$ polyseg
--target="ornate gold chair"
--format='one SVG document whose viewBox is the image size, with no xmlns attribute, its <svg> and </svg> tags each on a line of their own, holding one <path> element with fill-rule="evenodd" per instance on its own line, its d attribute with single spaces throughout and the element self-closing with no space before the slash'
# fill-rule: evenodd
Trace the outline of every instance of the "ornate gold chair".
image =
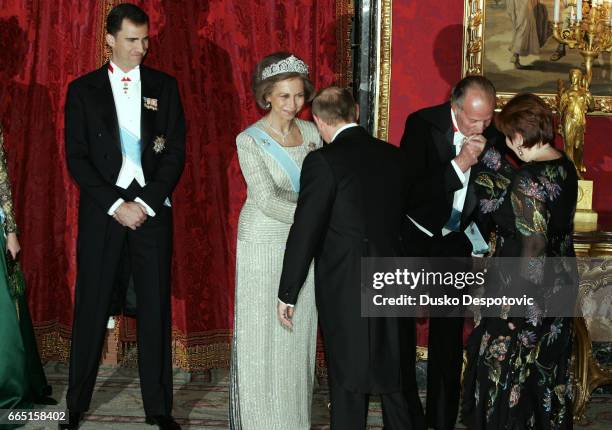
<svg viewBox="0 0 612 430">
<path fill-rule="evenodd" d="M 612 256 L 612 232 L 608 232 L 600 231 L 575 233 L 575 248 L 579 263 L 580 283 L 578 302 L 578 311 L 586 317 L 576 318 L 575 330 L 574 359 L 574 374 L 576 383 L 574 389 L 574 418 L 578 421 L 583 420 L 585 410 L 592 393 L 596 388 L 608 384 L 612 384 L 612 366 L 599 364 L 593 354 L 592 341 L 612 343 L 612 259 L 606 257 Z M 590 259 L 579 257 L 591 257 Z"/>
</svg>

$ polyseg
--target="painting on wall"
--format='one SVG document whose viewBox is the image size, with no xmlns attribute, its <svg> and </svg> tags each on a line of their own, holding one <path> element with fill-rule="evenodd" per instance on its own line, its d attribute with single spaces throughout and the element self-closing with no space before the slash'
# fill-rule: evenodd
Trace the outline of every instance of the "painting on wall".
<svg viewBox="0 0 612 430">
<path fill-rule="evenodd" d="M 520 92 L 532 92 L 542 96 L 552 107 L 556 105 L 555 99 L 559 79 L 567 81 L 570 69 L 578 67 L 584 68 L 584 61 L 577 49 L 572 49 L 557 42 L 552 35 L 552 24 L 554 13 L 554 0 L 465 0 L 464 29 L 464 50 L 463 75 L 472 74 L 481 74 L 492 80 L 500 95 L 499 102 L 500 106 L 513 95 Z M 591 89 L 596 101 L 596 114 L 612 114 L 612 53 L 603 51 L 594 62 Z M 563 24 L 569 21 L 571 8 L 562 6 L 559 19 Z M 561 4 L 570 2 L 573 0 L 561 0 Z"/>
</svg>

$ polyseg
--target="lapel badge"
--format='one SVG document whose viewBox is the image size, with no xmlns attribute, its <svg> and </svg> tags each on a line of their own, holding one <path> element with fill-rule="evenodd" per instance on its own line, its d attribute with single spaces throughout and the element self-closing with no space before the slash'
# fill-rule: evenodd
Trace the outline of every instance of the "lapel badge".
<svg viewBox="0 0 612 430">
<path fill-rule="evenodd" d="M 308 151 L 311 152 L 315 150 L 316 148 L 316 144 L 313 142 L 309 142 L 307 146 Z"/>
<path fill-rule="evenodd" d="M 143 97 L 144 107 L 146 109 L 157 111 L 158 109 L 158 100 L 154 98 Z"/>
<path fill-rule="evenodd" d="M 165 149 L 166 139 L 163 135 L 156 136 L 153 142 L 153 151 L 158 154 L 162 152 Z"/>
</svg>

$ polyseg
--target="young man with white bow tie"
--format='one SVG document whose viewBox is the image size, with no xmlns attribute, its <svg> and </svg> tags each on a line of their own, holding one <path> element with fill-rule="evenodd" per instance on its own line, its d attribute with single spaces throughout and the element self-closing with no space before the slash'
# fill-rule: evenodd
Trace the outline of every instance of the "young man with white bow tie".
<svg viewBox="0 0 612 430">
<path fill-rule="evenodd" d="M 120 266 L 127 264 L 133 277 L 137 303 L 139 366 L 141 389 L 147 422 L 165 430 L 181 428 L 172 417 L 172 386 L 170 276 L 172 233 L 171 195 L 183 170 L 184 158 L 185 123 L 176 80 L 167 74 L 140 65 L 148 49 L 148 15 L 133 4 L 120 4 L 108 14 L 106 41 L 112 52 L 111 60 L 101 68 L 77 79 L 69 85 L 65 110 L 65 142 L 68 169 L 80 188 L 79 223 L 77 246 L 77 277 L 67 400 L 70 421 L 61 428 L 77 428 L 90 403 L 105 335 L 115 280 Z"/>
</svg>

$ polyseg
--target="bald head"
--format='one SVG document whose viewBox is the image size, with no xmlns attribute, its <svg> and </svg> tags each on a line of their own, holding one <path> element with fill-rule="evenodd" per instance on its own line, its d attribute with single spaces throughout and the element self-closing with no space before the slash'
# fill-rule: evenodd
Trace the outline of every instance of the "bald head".
<svg viewBox="0 0 612 430">
<path fill-rule="evenodd" d="M 313 100 L 312 105 L 312 113 L 330 125 L 336 125 L 341 122 L 346 123 L 355 122 L 357 117 L 356 104 L 351 92 L 348 89 L 335 86 L 330 86 L 320 91 Z"/>
<path fill-rule="evenodd" d="M 331 86 L 320 91 L 313 100 L 312 105 L 312 110 L 313 118 L 322 137 L 326 142 L 331 143 L 333 137 L 340 128 L 350 123 L 356 122 L 358 117 L 358 107 L 356 104 L 351 92 L 347 89 L 335 86 Z"/>
<path fill-rule="evenodd" d="M 490 124 L 494 113 L 496 96 L 495 89 L 491 82 L 487 79 L 481 76 L 468 76 L 460 81 L 453 89 L 451 97 L 451 104 L 459 130 L 464 136 L 481 135 Z"/>
</svg>

